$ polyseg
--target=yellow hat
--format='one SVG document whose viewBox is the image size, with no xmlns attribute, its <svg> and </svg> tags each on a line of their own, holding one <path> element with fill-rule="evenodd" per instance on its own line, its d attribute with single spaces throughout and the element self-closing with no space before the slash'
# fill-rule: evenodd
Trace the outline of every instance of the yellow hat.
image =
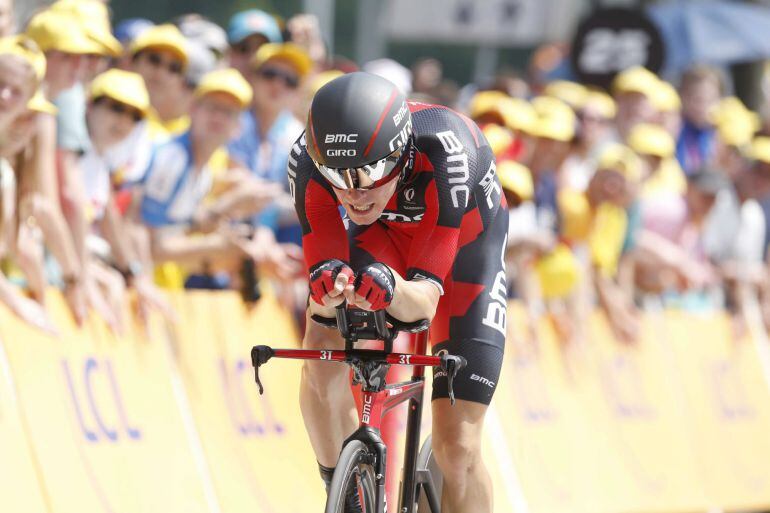
<svg viewBox="0 0 770 513">
<path fill-rule="evenodd" d="M 250 85 L 237 70 L 231 68 L 213 71 L 204 75 L 195 91 L 195 96 L 199 97 L 203 95 L 216 92 L 220 92 L 228 94 L 234 97 L 244 109 L 251 103 L 253 93 Z"/>
<path fill-rule="evenodd" d="M 522 131 L 530 133 L 537 120 L 537 114 L 534 107 L 527 101 L 517 98 L 507 98 L 502 102 L 501 109 L 506 126 L 510 129 L 516 131 Z"/>
<path fill-rule="evenodd" d="M 485 125 L 482 131 L 494 154 L 497 156 L 507 149 L 510 146 L 514 139 L 512 133 L 506 128 L 492 123 Z"/>
<path fill-rule="evenodd" d="M 28 101 L 27 106 L 28 109 L 33 111 L 50 114 L 55 116 L 58 112 L 56 106 L 47 100 L 42 90 L 38 89 L 31 99 Z"/>
<path fill-rule="evenodd" d="M 761 123 L 758 115 L 750 110 L 736 97 L 728 97 L 721 100 L 710 116 L 716 126 L 720 137 L 725 144 L 733 146 L 744 146 L 750 143 L 755 133 L 759 130 Z"/>
<path fill-rule="evenodd" d="M 537 118 L 530 132 L 537 137 L 546 138 L 564 142 L 570 142 L 574 136 L 576 117 L 574 111 L 564 102 L 555 98 L 544 96 L 535 98 L 532 102 L 533 106 L 537 115 Z"/>
<path fill-rule="evenodd" d="M 300 46 L 294 43 L 268 43 L 262 45 L 257 51 L 251 62 L 253 67 L 258 68 L 271 59 L 278 58 L 292 62 L 301 78 L 309 73 L 313 67 L 313 63 L 307 52 Z"/>
<path fill-rule="evenodd" d="M 114 57 L 118 57 L 122 54 L 123 48 L 119 41 L 112 35 L 108 9 L 104 2 L 97 0 L 60 0 L 51 5 L 50 9 L 54 11 L 71 13 L 76 16 L 88 37 L 97 42 L 102 48 L 101 55 L 106 55 Z"/>
<path fill-rule="evenodd" d="M 130 48 L 130 53 L 134 55 L 141 51 L 151 48 L 156 48 L 168 50 L 175 54 L 183 63 L 186 66 L 188 62 L 187 43 L 185 38 L 176 26 L 169 24 L 164 24 L 149 28 L 141 33 L 133 42 Z"/>
<path fill-rule="evenodd" d="M 93 81 L 90 88 L 90 98 L 107 97 L 136 109 L 146 116 L 150 108 L 150 102 L 148 93 L 143 79 L 139 74 L 118 69 L 113 68 L 97 76 Z"/>
<path fill-rule="evenodd" d="M 752 140 L 749 152 L 750 157 L 758 161 L 768 164 L 770 164 L 770 137 L 766 136 L 758 136 Z"/>
<path fill-rule="evenodd" d="M 657 88 L 653 89 L 651 98 L 651 102 L 654 107 L 661 112 L 676 112 L 681 110 L 681 101 L 679 95 L 674 86 L 667 82 L 662 80 L 658 80 Z"/>
<path fill-rule="evenodd" d="M 530 170 L 525 166 L 515 161 L 510 160 L 506 160 L 499 163 L 496 171 L 503 188 L 515 194 L 524 201 L 530 200 L 534 194 L 534 186 L 532 176 Z"/>
<path fill-rule="evenodd" d="M 542 257 L 536 262 L 535 267 L 536 273 L 539 279 L 542 294 L 545 299 L 552 299 L 566 296 L 574 290 L 579 280 L 579 265 L 572 251 L 565 244 L 559 244 L 551 253 Z"/>
<path fill-rule="evenodd" d="M 673 138 L 665 129 L 658 125 L 642 123 L 635 126 L 629 134 L 627 142 L 630 148 L 640 155 L 650 155 L 662 158 L 667 158 L 673 156 L 675 149 L 675 144 Z"/>
<path fill-rule="evenodd" d="M 499 91 L 489 90 L 491 91 L 480 91 L 474 94 L 469 105 L 469 114 L 471 118 L 475 119 L 487 114 L 496 114 L 502 118 L 504 117 L 502 111 L 502 106 L 505 101 L 509 97 L 505 94 Z"/>
<path fill-rule="evenodd" d="M 607 94 L 601 91 L 593 90 L 589 90 L 586 94 L 582 107 L 584 108 L 590 104 L 595 108 L 599 115 L 606 119 L 612 119 L 615 117 L 617 110 L 615 101 Z"/>
<path fill-rule="evenodd" d="M 41 82 L 45 76 L 46 68 L 46 60 L 45 56 L 33 39 L 23 35 L 17 35 L 0 38 L 0 54 L 7 54 L 16 55 L 22 58 L 32 66 L 38 82 Z"/>
<path fill-rule="evenodd" d="M 90 38 L 77 17 L 69 12 L 56 11 L 49 9 L 36 14 L 30 21 L 25 34 L 35 41 L 42 51 L 46 52 L 51 50 L 55 50 L 72 54 L 100 54 L 103 49 L 102 45 Z"/>
<path fill-rule="evenodd" d="M 576 110 L 582 108 L 587 98 L 588 91 L 586 87 L 578 83 L 564 80 L 556 80 L 548 84 L 544 90 L 544 95 L 560 99 Z"/>
<path fill-rule="evenodd" d="M 634 151 L 627 146 L 617 143 L 613 143 L 606 146 L 601 152 L 597 164 L 597 170 L 613 170 L 619 172 L 627 179 L 634 182 L 640 182 L 642 178 L 642 171 L 640 159 Z"/>
<path fill-rule="evenodd" d="M 320 73 L 315 76 L 312 80 L 308 89 L 309 95 L 311 97 L 315 95 L 318 91 L 322 87 L 334 79 L 344 75 L 343 71 L 335 70 L 329 70 Z"/>
<path fill-rule="evenodd" d="M 652 99 L 659 86 L 660 81 L 655 74 L 643 67 L 638 66 L 627 69 L 619 73 L 615 78 L 612 85 L 612 89 L 615 94 L 627 93 L 632 92 L 640 93 Z"/>
</svg>

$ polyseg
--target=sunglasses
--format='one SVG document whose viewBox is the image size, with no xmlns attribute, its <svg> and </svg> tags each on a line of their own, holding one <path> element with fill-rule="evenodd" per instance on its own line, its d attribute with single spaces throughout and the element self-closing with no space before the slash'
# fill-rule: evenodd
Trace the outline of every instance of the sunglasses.
<svg viewBox="0 0 770 513">
<path fill-rule="evenodd" d="M 102 105 L 110 111 L 118 115 L 126 115 L 131 116 L 134 122 L 140 122 L 143 118 L 142 113 L 136 109 L 130 106 L 103 96 L 93 102 L 97 105 Z"/>
<path fill-rule="evenodd" d="M 382 159 L 371 164 L 356 168 L 333 168 L 314 162 L 319 171 L 330 183 L 334 188 L 344 190 L 348 189 L 369 190 L 379 187 L 389 182 L 401 173 L 409 154 L 409 143 Z M 359 174 L 366 175 L 373 183 L 367 186 L 360 186 Z"/>
<path fill-rule="evenodd" d="M 260 39 L 256 41 L 247 39 L 231 46 L 232 51 L 238 54 L 243 55 L 252 55 L 267 41 Z"/>
<path fill-rule="evenodd" d="M 298 87 L 299 83 L 299 77 L 292 73 L 275 68 L 266 67 L 257 71 L 257 75 L 267 80 L 273 80 L 280 79 L 289 88 L 294 89 Z"/>
<path fill-rule="evenodd" d="M 183 66 L 181 62 L 174 60 L 166 61 L 160 54 L 153 52 L 148 52 L 146 55 L 149 63 L 155 67 L 164 67 L 171 73 L 177 75 L 181 75 L 183 71 Z"/>
</svg>

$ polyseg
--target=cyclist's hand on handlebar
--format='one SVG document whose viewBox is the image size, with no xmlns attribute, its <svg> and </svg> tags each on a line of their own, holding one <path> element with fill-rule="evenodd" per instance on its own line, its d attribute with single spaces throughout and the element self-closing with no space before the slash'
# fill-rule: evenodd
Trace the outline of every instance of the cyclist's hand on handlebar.
<svg viewBox="0 0 770 513">
<path fill-rule="evenodd" d="M 389 306 L 393 298 L 396 281 L 392 270 L 384 264 L 377 262 L 360 269 L 354 281 L 352 290 L 346 288 L 345 293 L 348 303 L 365 310 L 375 311 L 384 309 Z"/>
<path fill-rule="evenodd" d="M 354 274 L 351 268 L 345 263 L 337 259 L 332 259 L 323 262 L 313 269 L 309 276 L 310 295 L 313 302 L 324 307 L 329 307 L 333 308 L 342 303 L 345 299 L 344 291 L 348 287 L 352 292 Z"/>
</svg>

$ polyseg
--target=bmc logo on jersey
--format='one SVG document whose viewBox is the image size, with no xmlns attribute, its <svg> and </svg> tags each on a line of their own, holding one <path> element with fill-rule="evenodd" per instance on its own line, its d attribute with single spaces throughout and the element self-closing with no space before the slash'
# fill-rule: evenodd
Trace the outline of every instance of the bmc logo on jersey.
<svg viewBox="0 0 770 513">
<path fill-rule="evenodd" d="M 338 143 L 356 143 L 359 134 L 354 133 L 352 134 L 327 134 L 325 137 L 325 144 Z"/>
</svg>

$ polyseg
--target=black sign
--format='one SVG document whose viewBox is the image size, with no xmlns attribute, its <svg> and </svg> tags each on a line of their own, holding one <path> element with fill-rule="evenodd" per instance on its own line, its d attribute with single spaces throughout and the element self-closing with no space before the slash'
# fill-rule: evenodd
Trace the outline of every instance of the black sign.
<svg viewBox="0 0 770 513">
<path fill-rule="evenodd" d="M 659 31 L 641 10 L 613 8 L 597 10 L 580 24 L 572 45 L 571 62 L 573 69 L 581 82 L 607 88 L 618 72 L 637 65 L 643 66 L 657 73 L 663 64 L 664 56 L 664 45 Z"/>
</svg>

